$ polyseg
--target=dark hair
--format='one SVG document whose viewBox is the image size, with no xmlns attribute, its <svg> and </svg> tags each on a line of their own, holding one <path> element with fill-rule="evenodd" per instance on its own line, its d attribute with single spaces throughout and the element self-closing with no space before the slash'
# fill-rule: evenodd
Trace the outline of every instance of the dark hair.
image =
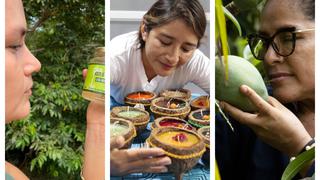
<svg viewBox="0 0 320 180">
<path fill-rule="evenodd" d="M 315 0 L 293 0 L 295 1 L 290 0 L 290 5 L 294 7 L 298 7 L 309 20 L 314 21 L 315 19 Z M 268 2 L 268 0 L 267 0 L 265 5 L 265 7 Z M 281 2 L 280 0 L 279 2 Z"/>
<path fill-rule="evenodd" d="M 142 23 L 145 25 L 145 31 L 150 32 L 153 28 L 158 27 L 167 23 L 173 20 L 179 19 L 179 18 L 183 19 L 186 23 L 192 27 L 195 33 L 199 40 L 197 46 L 201 43 L 199 43 L 204 34 L 206 27 L 206 18 L 204 10 L 198 0 L 160 0 L 156 1 L 143 17 L 143 21 L 139 27 L 141 28 Z M 140 48 L 144 48 L 145 42 L 143 41 L 142 36 L 140 29 L 139 30 L 139 38 Z"/>
<path fill-rule="evenodd" d="M 300 0 L 300 4 L 303 11 L 306 16 L 311 20 L 315 20 L 315 0 Z"/>
</svg>

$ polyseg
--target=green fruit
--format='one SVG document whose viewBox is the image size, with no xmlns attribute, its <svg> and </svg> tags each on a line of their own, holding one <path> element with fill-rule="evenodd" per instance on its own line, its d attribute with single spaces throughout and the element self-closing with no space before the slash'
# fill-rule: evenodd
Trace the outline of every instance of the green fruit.
<svg viewBox="0 0 320 180">
<path fill-rule="evenodd" d="M 215 96 L 217 100 L 227 102 L 232 105 L 244 111 L 250 112 L 257 111 L 257 109 L 253 103 L 244 95 L 238 90 L 241 85 L 246 85 L 250 87 L 259 95 L 265 100 L 267 100 L 268 96 L 267 90 L 264 82 L 258 70 L 249 62 L 247 60 L 237 56 L 228 55 L 228 59 L 229 71 L 229 79 L 225 83 L 224 68 L 217 57 L 215 63 Z"/>
</svg>

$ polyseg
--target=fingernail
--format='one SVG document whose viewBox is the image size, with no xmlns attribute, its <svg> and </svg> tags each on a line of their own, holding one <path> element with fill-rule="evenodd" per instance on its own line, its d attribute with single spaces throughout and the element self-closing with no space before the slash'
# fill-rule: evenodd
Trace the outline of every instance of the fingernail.
<svg viewBox="0 0 320 180">
<path fill-rule="evenodd" d="M 248 91 L 248 87 L 245 85 L 241 85 L 241 87 L 240 87 L 242 92 L 247 92 Z"/>
<path fill-rule="evenodd" d="M 170 165 L 172 163 L 170 158 L 168 157 L 163 158 L 166 159 L 164 161 L 164 165 Z"/>
<path fill-rule="evenodd" d="M 123 136 L 118 136 L 116 140 L 117 144 L 123 144 L 123 143 L 125 140 Z"/>
</svg>

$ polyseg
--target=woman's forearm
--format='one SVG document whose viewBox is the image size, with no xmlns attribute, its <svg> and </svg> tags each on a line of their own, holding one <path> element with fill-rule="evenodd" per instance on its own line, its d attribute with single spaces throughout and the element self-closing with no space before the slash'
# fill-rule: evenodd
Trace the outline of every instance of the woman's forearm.
<svg viewBox="0 0 320 180">
<path fill-rule="evenodd" d="M 86 134 L 85 147 L 84 158 L 83 175 L 86 180 L 90 180 L 93 179 L 97 180 L 101 180 L 105 179 L 105 170 L 104 166 L 105 160 L 105 129 L 104 125 L 98 124 L 88 124 L 87 127 Z"/>
</svg>

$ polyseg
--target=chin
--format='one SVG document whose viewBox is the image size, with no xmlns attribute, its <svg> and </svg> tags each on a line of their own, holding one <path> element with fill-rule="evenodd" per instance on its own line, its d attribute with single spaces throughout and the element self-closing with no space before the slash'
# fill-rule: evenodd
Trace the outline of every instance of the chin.
<svg viewBox="0 0 320 180">
<path fill-rule="evenodd" d="M 20 106 L 16 108 L 15 109 L 14 111 L 6 112 L 5 115 L 6 119 L 6 123 L 9 123 L 13 121 L 22 119 L 27 117 L 30 113 L 30 103 L 29 101 L 24 105 L 23 106 L 23 107 Z"/>
<path fill-rule="evenodd" d="M 168 76 L 172 74 L 173 74 L 174 70 L 172 70 L 168 71 L 162 70 L 157 73 L 158 75 L 163 77 Z"/>
<path fill-rule="evenodd" d="M 274 97 L 280 102 L 284 104 L 289 103 L 297 102 L 299 100 L 296 97 L 296 95 L 291 93 L 280 91 L 274 91 L 273 94 Z"/>
</svg>

